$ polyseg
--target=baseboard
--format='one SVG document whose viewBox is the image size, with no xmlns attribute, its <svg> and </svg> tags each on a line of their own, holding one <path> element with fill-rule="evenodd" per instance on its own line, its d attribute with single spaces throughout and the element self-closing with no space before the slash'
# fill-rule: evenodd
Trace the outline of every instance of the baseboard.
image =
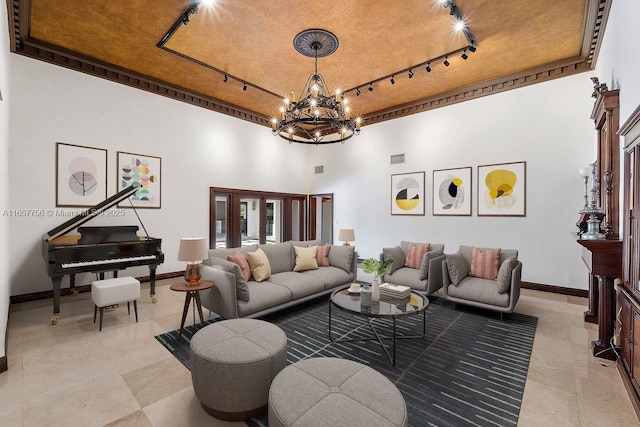
<svg viewBox="0 0 640 427">
<path fill-rule="evenodd" d="M 560 294 L 572 296 L 588 298 L 588 291 L 579 289 L 562 287 L 558 286 L 548 285 L 531 282 L 526 282 L 522 281 L 521 284 L 521 288 L 541 291 Z"/>
<path fill-rule="evenodd" d="M 47 290 L 49 291 L 44 291 L 32 293 L 13 296 L 10 297 L 10 303 L 14 304 L 45 299 L 53 298 L 53 290 Z M 182 277 L 184 275 L 184 271 L 178 271 L 166 273 L 156 275 L 156 281 L 161 280 L 178 277 Z M 91 288 L 90 284 L 86 285 L 80 285 L 73 288 L 79 293 L 90 292 Z M 61 296 L 70 295 L 74 292 L 71 288 L 63 288 L 61 291 Z M 141 283 L 150 282 L 150 276 L 139 276 L 141 277 L 136 277 Z"/>
</svg>

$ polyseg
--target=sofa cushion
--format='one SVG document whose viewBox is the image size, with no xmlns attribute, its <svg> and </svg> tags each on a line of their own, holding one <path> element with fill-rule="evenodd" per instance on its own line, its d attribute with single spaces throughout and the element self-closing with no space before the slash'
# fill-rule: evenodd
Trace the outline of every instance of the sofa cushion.
<svg viewBox="0 0 640 427">
<path fill-rule="evenodd" d="M 495 281 L 471 276 L 462 279 L 458 285 L 447 289 L 448 296 L 461 300 L 477 302 L 493 306 L 504 307 L 509 307 L 509 293 L 499 294 Z"/>
<path fill-rule="evenodd" d="M 468 276 L 470 267 L 468 261 L 464 258 L 460 252 L 453 254 L 446 254 L 446 260 L 449 277 L 453 285 L 456 286 L 465 278 Z"/>
<path fill-rule="evenodd" d="M 269 280 L 270 283 L 287 288 L 290 292 L 293 300 L 299 299 L 325 290 L 323 282 L 320 278 L 308 276 L 306 273 L 296 272 L 283 272 L 279 273 L 273 274 Z"/>
<path fill-rule="evenodd" d="M 328 244 L 324 245 L 318 246 L 317 255 L 317 262 L 318 266 L 328 267 L 329 265 L 328 255 L 331 247 L 331 245 Z"/>
<path fill-rule="evenodd" d="M 289 302 L 292 298 L 290 290 L 284 287 L 266 281 L 259 283 L 252 281 L 247 282 L 251 298 L 249 302 L 241 301 L 238 302 L 238 313 L 239 317 L 244 317 L 251 314 L 274 307 L 275 306 Z"/>
<path fill-rule="evenodd" d="M 351 272 L 354 255 L 354 246 L 332 246 L 329 252 L 329 262 L 330 266 L 338 267 L 348 273 Z"/>
<path fill-rule="evenodd" d="M 431 251 L 427 251 L 429 252 L 426 252 L 423 258 L 420 268 L 420 280 L 426 280 L 428 277 L 429 270 L 430 260 L 440 256 L 443 254 L 437 252 Z"/>
<path fill-rule="evenodd" d="M 271 269 L 269 260 L 265 253 L 262 249 L 258 248 L 255 252 L 247 252 L 248 261 L 251 271 L 253 277 L 256 282 L 261 282 L 267 279 L 271 276 Z"/>
<path fill-rule="evenodd" d="M 404 267 L 406 261 L 405 256 L 400 246 L 395 246 L 397 247 L 384 248 L 382 253 L 383 257 L 383 263 L 389 260 L 393 260 L 389 266 L 390 273 L 394 273 L 396 271 L 400 268 Z"/>
<path fill-rule="evenodd" d="M 319 279 L 323 284 L 325 289 L 330 289 L 335 287 L 353 282 L 355 278 L 353 272 L 345 272 L 342 268 L 330 266 L 328 267 L 320 267 L 316 270 L 310 270 L 300 273 L 304 276 L 304 280 L 310 277 Z"/>
<path fill-rule="evenodd" d="M 472 247 L 472 255 L 469 275 L 490 280 L 495 280 L 497 277 L 499 265 L 500 253 L 500 248 L 492 249 L 485 249 L 474 247 Z"/>
<path fill-rule="evenodd" d="M 406 267 L 402 267 L 393 273 L 385 276 L 385 281 L 389 283 L 411 287 L 413 289 L 421 291 L 427 291 L 427 280 L 422 279 L 420 278 L 421 272 L 420 270 Z"/>
<path fill-rule="evenodd" d="M 259 245 L 259 248 L 263 250 L 269 261 L 271 269 L 271 273 L 273 274 L 285 271 L 292 271 L 294 266 L 294 258 L 292 246 L 290 242 L 283 242 L 285 243 L 280 243 Z"/>
<path fill-rule="evenodd" d="M 501 294 L 508 292 L 511 286 L 511 274 L 513 270 L 516 266 L 518 262 L 516 256 L 511 256 L 504 261 L 501 265 L 498 272 L 497 278 L 498 292 Z"/>
<path fill-rule="evenodd" d="M 248 263 L 246 254 L 239 251 L 236 251 L 233 255 L 227 256 L 227 260 L 233 262 L 238 265 L 241 271 L 245 281 L 249 280 L 251 273 L 250 267 Z"/>
<path fill-rule="evenodd" d="M 294 250 L 296 255 L 296 259 L 295 264 L 293 271 L 297 272 L 316 269 L 318 268 L 317 257 L 318 246 L 304 247 L 294 246 Z"/>
<path fill-rule="evenodd" d="M 237 299 L 243 301 L 249 301 L 250 297 L 250 293 L 247 285 L 247 281 L 244 276 L 239 266 L 235 263 L 221 258 L 211 257 L 206 265 L 216 268 L 235 275 Z"/>
<path fill-rule="evenodd" d="M 420 269 L 425 253 L 429 250 L 430 244 L 428 243 L 420 244 L 422 243 L 417 244 L 411 241 L 408 246 L 406 259 L 405 266 L 411 268 Z"/>
</svg>

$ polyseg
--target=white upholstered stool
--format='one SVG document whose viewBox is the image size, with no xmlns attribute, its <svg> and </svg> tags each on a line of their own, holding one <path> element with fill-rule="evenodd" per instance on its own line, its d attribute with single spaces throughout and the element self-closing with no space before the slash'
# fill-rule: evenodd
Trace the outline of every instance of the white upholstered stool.
<svg viewBox="0 0 640 427">
<path fill-rule="evenodd" d="M 102 328 L 102 324 L 104 308 L 117 304 L 127 302 L 128 314 L 130 314 L 130 302 L 133 301 L 136 320 L 138 322 L 137 305 L 137 300 L 140 296 L 140 282 L 136 279 L 132 277 L 121 277 L 110 279 L 93 281 L 91 288 L 91 296 L 94 303 L 94 324 L 95 322 L 98 309 L 100 309 L 100 332 Z"/>
</svg>

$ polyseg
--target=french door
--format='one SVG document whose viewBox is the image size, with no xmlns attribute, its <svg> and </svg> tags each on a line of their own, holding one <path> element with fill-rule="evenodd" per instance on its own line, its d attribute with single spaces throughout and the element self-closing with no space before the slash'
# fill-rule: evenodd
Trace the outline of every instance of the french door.
<svg viewBox="0 0 640 427">
<path fill-rule="evenodd" d="M 236 247 L 245 246 L 257 243 L 268 244 L 277 243 L 289 240 L 303 240 L 306 235 L 305 223 L 306 215 L 306 195 L 283 193 L 262 192 L 211 187 L 210 192 L 210 248 Z"/>
</svg>

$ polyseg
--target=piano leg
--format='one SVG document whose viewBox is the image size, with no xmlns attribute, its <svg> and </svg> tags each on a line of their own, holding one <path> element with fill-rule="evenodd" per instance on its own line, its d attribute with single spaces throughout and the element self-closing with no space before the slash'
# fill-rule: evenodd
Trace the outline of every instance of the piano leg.
<svg viewBox="0 0 640 427">
<path fill-rule="evenodd" d="M 70 289 L 71 289 L 74 296 L 76 296 L 78 295 L 78 291 L 75 287 L 75 274 L 70 274 Z"/>
<path fill-rule="evenodd" d="M 53 315 L 51 319 L 51 325 L 57 325 L 59 317 L 60 311 L 59 307 L 60 301 L 60 290 L 61 286 L 62 276 L 52 276 L 53 288 L 53 301 L 54 305 L 53 310 Z"/>
<path fill-rule="evenodd" d="M 150 275 L 150 295 L 152 303 L 157 303 L 157 298 L 155 294 L 155 281 L 157 264 L 151 264 L 149 265 Z"/>
</svg>

